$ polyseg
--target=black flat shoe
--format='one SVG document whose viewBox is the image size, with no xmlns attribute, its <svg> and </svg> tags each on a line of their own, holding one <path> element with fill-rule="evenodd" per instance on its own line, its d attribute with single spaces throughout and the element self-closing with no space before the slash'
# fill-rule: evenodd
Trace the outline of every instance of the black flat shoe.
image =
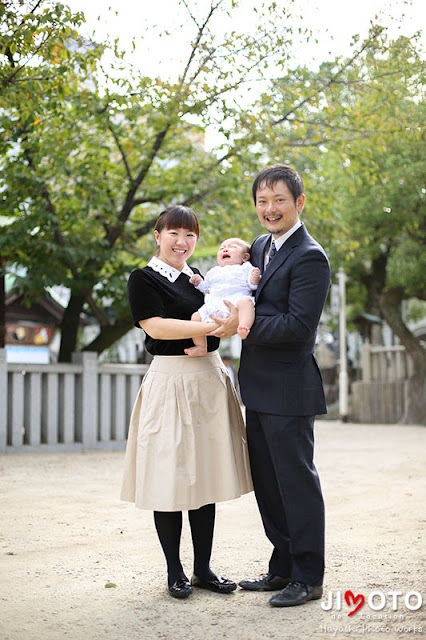
<svg viewBox="0 0 426 640">
<path fill-rule="evenodd" d="M 278 591 L 284 588 L 291 582 L 291 578 L 284 578 L 279 576 L 275 576 L 270 573 L 267 573 L 256 578 L 252 580 L 243 580 L 239 582 L 239 586 L 243 589 L 253 591 Z"/>
<path fill-rule="evenodd" d="M 212 580 L 205 580 L 201 579 L 194 575 L 193 574 L 191 581 L 192 586 L 199 588 L 206 589 L 218 593 L 229 593 L 233 591 L 237 588 L 237 584 L 227 579 L 220 576 L 216 576 L 216 578 Z"/>
<path fill-rule="evenodd" d="M 301 605 L 311 600 L 321 599 L 323 593 L 323 589 L 322 585 L 313 586 L 298 582 L 290 582 L 284 589 L 270 599 L 269 602 L 273 607 L 288 607 Z"/>
<path fill-rule="evenodd" d="M 175 582 L 171 587 L 168 587 L 171 596 L 178 599 L 182 599 L 186 598 L 191 594 L 193 590 L 191 585 L 188 580 L 180 579 Z"/>
</svg>

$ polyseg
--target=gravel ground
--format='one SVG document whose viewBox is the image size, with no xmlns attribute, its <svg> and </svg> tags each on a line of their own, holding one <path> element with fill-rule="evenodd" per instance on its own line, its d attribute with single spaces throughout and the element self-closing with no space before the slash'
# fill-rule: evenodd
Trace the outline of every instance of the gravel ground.
<svg viewBox="0 0 426 640">
<path fill-rule="evenodd" d="M 322 482 L 326 506 L 327 565 L 323 599 L 298 607 L 279 610 L 268 605 L 269 594 L 238 591 L 225 596 L 197 590 L 188 600 L 178 601 L 169 597 L 166 587 L 164 560 L 154 530 L 152 512 L 141 511 L 118 499 L 125 452 L 8 454 L 0 457 L 0 640 L 148 640 L 152 639 L 179 640 L 300 640 L 336 638 L 417 638 L 426 635 L 425 562 L 426 485 L 425 480 L 426 428 L 418 426 L 343 424 L 337 421 L 318 421 L 316 428 L 316 461 Z M 239 499 L 218 505 L 212 569 L 236 581 L 265 572 L 271 548 L 264 534 L 252 493 Z M 192 556 L 188 522 L 185 516 L 181 553 L 186 570 L 190 575 Z M 364 595 L 365 603 L 354 615 L 349 615 Z M 400 591 L 401 595 L 389 595 L 388 591 Z M 327 607 L 331 591 L 332 605 Z"/>
</svg>

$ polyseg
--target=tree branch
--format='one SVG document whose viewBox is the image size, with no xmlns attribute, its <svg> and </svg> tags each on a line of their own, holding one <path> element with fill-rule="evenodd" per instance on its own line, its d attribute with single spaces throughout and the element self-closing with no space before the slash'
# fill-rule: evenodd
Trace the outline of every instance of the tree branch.
<svg viewBox="0 0 426 640">
<path fill-rule="evenodd" d="M 19 30 L 24 24 L 28 15 L 33 15 L 37 9 L 41 4 L 44 0 L 38 0 L 35 5 L 23 18 L 21 22 L 16 28 L 14 32 L 10 36 L 9 40 L 12 40 L 16 34 Z"/>
<path fill-rule="evenodd" d="M 143 237 L 153 229 L 154 229 L 155 224 L 157 217 L 153 217 L 135 230 L 133 233 L 137 238 Z"/>
<path fill-rule="evenodd" d="M 111 325 L 106 315 L 102 309 L 97 305 L 92 296 L 91 293 L 87 293 L 85 297 L 85 301 L 86 301 L 93 314 L 101 326 L 106 326 Z"/>
<path fill-rule="evenodd" d="M 133 178 L 131 172 L 124 150 L 116 133 L 114 130 L 112 125 L 110 121 L 108 119 L 108 123 L 107 125 L 114 139 L 123 161 L 129 181 L 132 182 Z"/>
<path fill-rule="evenodd" d="M 6 88 L 10 84 L 11 84 L 14 78 L 27 66 L 31 59 L 35 57 L 40 50 L 50 39 L 51 35 L 49 35 L 46 39 L 39 44 L 37 48 L 30 57 L 7 78 L 4 79 L 1 84 L 2 89 Z"/>
<path fill-rule="evenodd" d="M 106 238 L 110 248 L 113 247 L 120 235 L 123 226 L 129 217 L 134 205 L 134 199 L 137 190 L 145 178 L 151 166 L 163 143 L 171 124 L 170 120 L 161 132 L 158 133 L 152 146 L 151 151 L 142 166 L 138 174 L 132 183 L 127 193 L 122 207 L 115 224 L 111 226 Z"/>
<path fill-rule="evenodd" d="M 84 347 L 81 351 L 93 351 L 100 353 L 108 348 L 124 335 L 132 328 L 133 324 L 129 315 L 124 316 L 126 317 L 119 318 L 112 324 L 102 325 L 99 333 L 92 342 Z"/>
<path fill-rule="evenodd" d="M 143 198 L 135 198 L 133 201 L 133 208 L 139 205 L 149 203 L 157 203 L 162 201 L 163 200 L 163 196 L 155 196 L 151 197 L 147 196 Z"/>
<path fill-rule="evenodd" d="M 368 47 L 373 42 L 377 39 L 382 32 L 384 28 L 377 28 L 374 32 L 371 38 L 364 42 L 363 46 L 347 61 L 345 63 L 339 70 L 313 94 L 300 101 L 289 111 L 281 118 L 271 123 L 273 127 L 289 120 L 289 116 L 299 109 L 314 98 L 320 93 L 335 83 L 342 74 Z"/>
<path fill-rule="evenodd" d="M 46 203 L 46 207 L 48 211 L 51 215 L 53 220 L 54 232 L 54 237 L 56 242 L 62 247 L 66 245 L 65 240 L 61 232 L 57 223 L 57 217 L 54 205 L 51 199 L 47 186 L 43 180 L 40 192 L 42 196 Z M 35 166 L 32 153 L 30 149 L 26 147 L 25 154 L 29 166 L 34 173 L 35 171 Z"/>
<path fill-rule="evenodd" d="M 210 10 L 202 25 L 199 26 L 191 12 L 187 4 L 186 0 L 183 0 L 183 3 L 187 10 L 190 16 L 198 27 L 198 32 L 194 42 L 193 42 L 190 55 L 187 62 L 181 79 L 180 86 L 181 91 L 185 83 L 185 79 L 188 73 L 196 52 L 198 48 L 205 30 L 213 14 L 217 9 L 223 2 L 223 0 L 219 0 L 215 6 L 213 2 L 211 2 Z"/>
<path fill-rule="evenodd" d="M 352 127 L 348 127 L 343 125 L 331 124 L 327 122 L 298 118 L 295 118 L 290 121 L 291 123 L 298 122 L 302 124 L 306 124 L 319 127 L 327 127 L 332 130 L 341 130 L 356 133 L 360 131 L 359 129 Z M 388 134 L 397 133 L 401 133 L 401 131 L 405 131 L 405 127 L 400 130 L 390 129 L 363 129 L 363 133 L 370 134 L 380 134 L 384 133 Z"/>
<path fill-rule="evenodd" d="M 50 197 L 50 193 L 44 180 L 41 184 L 40 193 L 46 204 L 46 210 L 51 214 L 54 233 L 54 238 L 57 244 L 62 247 L 66 246 L 65 238 L 62 234 L 58 222 L 55 207 Z M 30 148 L 28 146 L 24 152 L 28 162 L 28 165 L 33 173 L 36 173 L 36 169 L 33 156 Z M 78 269 L 74 263 L 70 263 L 69 266 L 74 277 L 77 277 L 78 273 Z"/>
</svg>

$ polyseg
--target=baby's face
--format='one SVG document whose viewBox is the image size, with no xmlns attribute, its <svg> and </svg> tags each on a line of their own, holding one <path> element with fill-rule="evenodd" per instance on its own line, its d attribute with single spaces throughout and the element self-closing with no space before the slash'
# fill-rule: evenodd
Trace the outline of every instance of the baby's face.
<svg viewBox="0 0 426 640">
<path fill-rule="evenodd" d="M 249 256 L 244 245 L 243 245 L 236 239 L 231 238 L 223 242 L 218 250 L 217 259 L 219 266 L 242 264 L 248 260 Z"/>
</svg>

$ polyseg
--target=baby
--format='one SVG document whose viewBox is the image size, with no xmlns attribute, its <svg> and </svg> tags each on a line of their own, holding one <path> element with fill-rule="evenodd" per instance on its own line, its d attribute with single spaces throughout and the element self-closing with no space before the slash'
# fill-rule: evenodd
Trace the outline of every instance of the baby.
<svg viewBox="0 0 426 640">
<path fill-rule="evenodd" d="M 231 238 L 224 241 L 218 250 L 217 257 L 218 266 L 214 267 L 207 272 L 204 281 L 200 275 L 196 274 L 190 278 L 190 282 L 199 290 L 205 294 L 205 301 L 203 306 L 191 316 L 191 320 L 195 321 L 212 322 L 211 315 L 223 318 L 229 316 L 230 312 L 223 300 L 229 301 L 237 307 L 239 316 L 238 335 L 245 340 L 255 319 L 253 291 L 257 288 L 260 278 L 260 270 L 256 268 L 249 262 L 250 254 L 250 245 L 240 238 Z M 199 356 L 207 354 L 207 344 L 206 337 L 200 336 L 192 339 L 195 346 L 184 350 L 186 354 L 192 356 Z"/>
</svg>

